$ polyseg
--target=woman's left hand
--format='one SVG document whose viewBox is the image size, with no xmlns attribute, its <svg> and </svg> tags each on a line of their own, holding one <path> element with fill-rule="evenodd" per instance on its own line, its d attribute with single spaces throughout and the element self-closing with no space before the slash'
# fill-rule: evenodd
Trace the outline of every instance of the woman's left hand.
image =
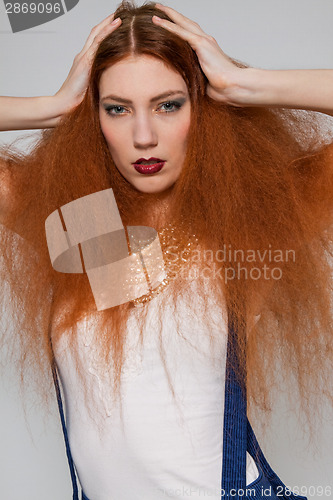
<svg viewBox="0 0 333 500">
<path fill-rule="evenodd" d="M 250 106 L 291 108 L 318 111 L 333 116 L 333 69 L 269 70 L 251 67 L 242 68 L 235 65 L 233 61 L 223 52 L 214 38 L 206 34 L 197 23 L 189 19 L 172 8 L 156 3 L 156 7 L 167 14 L 173 22 L 153 16 L 153 22 L 186 40 L 197 54 L 200 65 L 208 80 L 206 91 L 207 95 L 213 99 L 234 106 L 245 107 Z"/>
<path fill-rule="evenodd" d="M 238 80 L 242 78 L 243 69 L 235 65 L 219 46 L 215 39 L 211 36 L 205 33 L 197 23 L 189 19 L 172 8 L 157 3 L 156 7 L 166 13 L 173 22 L 155 16 L 151 19 L 155 24 L 160 26 L 179 36 L 188 42 L 196 53 L 201 67 L 209 82 L 206 91 L 207 95 L 215 100 L 232 104 L 241 105 L 244 103 L 234 101 L 234 89 L 237 85 Z"/>
</svg>

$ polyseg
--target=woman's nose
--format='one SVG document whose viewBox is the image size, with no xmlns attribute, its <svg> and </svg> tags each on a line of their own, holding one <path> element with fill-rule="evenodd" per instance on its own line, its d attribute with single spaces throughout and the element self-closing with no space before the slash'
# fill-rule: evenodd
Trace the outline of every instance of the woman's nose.
<svg viewBox="0 0 333 500">
<path fill-rule="evenodd" d="M 154 126 L 153 121 L 150 117 L 145 116 L 141 116 L 137 118 L 134 124 L 133 131 L 133 142 L 135 147 L 138 148 L 143 149 L 151 147 L 156 146 L 158 142 L 157 136 L 157 132 Z"/>
</svg>

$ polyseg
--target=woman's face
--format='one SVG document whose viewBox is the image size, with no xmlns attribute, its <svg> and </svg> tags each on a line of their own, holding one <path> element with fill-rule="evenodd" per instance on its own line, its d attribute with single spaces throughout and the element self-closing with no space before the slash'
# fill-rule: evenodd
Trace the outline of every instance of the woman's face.
<svg viewBox="0 0 333 500">
<path fill-rule="evenodd" d="M 100 98 L 99 113 L 101 128 L 118 171 L 138 190 L 147 193 L 159 193 L 172 186 L 179 177 L 185 159 L 187 138 L 190 126 L 191 110 L 190 98 L 186 84 L 181 75 L 168 67 L 160 60 L 149 55 L 131 56 L 122 60 L 105 70 L 101 77 L 99 86 Z M 151 172 L 154 168 L 159 171 Z M 150 167 L 146 164 L 156 165 Z"/>
</svg>

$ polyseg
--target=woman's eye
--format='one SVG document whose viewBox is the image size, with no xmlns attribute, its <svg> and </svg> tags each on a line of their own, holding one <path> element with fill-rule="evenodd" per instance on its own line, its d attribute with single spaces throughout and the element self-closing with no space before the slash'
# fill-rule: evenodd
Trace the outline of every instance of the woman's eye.
<svg viewBox="0 0 333 500">
<path fill-rule="evenodd" d="M 167 112 L 172 112 L 177 110 L 180 109 L 180 108 L 182 104 L 176 101 L 169 101 L 162 104 L 160 109 L 164 107 L 164 111 Z"/>
<path fill-rule="evenodd" d="M 125 112 L 126 110 L 123 106 L 117 105 L 110 105 L 104 108 L 108 115 L 117 115 L 124 114 L 124 110 Z"/>
<path fill-rule="evenodd" d="M 166 102 L 161 104 L 157 109 L 162 111 L 165 113 L 167 113 L 176 111 L 181 108 L 181 107 L 183 103 L 175 101 L 168 101 Z M 119 105 L 109 105 L 104 107 L 105 110 L 107 114 L 113 116 L 122 115 L 127 113 L 127 109 L 123 106 Z"/>
</svg>

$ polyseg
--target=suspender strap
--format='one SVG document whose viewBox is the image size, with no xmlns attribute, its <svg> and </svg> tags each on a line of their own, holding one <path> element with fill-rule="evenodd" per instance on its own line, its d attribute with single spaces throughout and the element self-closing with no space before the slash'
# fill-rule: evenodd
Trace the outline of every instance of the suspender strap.
<svg viewBox="0 0 333 500">
<path fill-rule="evenodd" d="M 229 317 L 228 322 L 228 343 L 226 373 L 225 404 L 223 434 L 223 452 L 221 492 L 221 499 L 224 500 L 229 497 L 235 500 L 243 500 L 246 489 L 246 450 L 253 457 L 265 476 L 260 483 L 251 488 L 256 491 L 257 498 L 264 498 L 262 488 L 267 488 L 268 494 L 265 498 L 292 500 L 308 500 L 303 496 L 293 494 L 285 485 L 269 465 L 261 449 L 251 425 L 247 417 L 247 404 L 246 391 L 242 391 L 235 371 L 239 369 L 236 349 L 232 349 L 232 345 L 236 346 L 235 332 L 239 326 Z"/>
<path fill-rule="evenodd" d="M 263 453 L 257 440 L 254 432 L 249 421 L 247 419 L 247 433 L 248 437 L 247 442 L 247 448 L 249 452 L 254 458 L 254 455 L 259 463 L 259 465 L 262 469 L 264 474 L 269 480 L 269 484 L 272 488 L 275 494 L 280 498 L 287 500 L 308 500 L 307 497 L 300 495 L 292 493 L 290 489 L 286 486 L 273 470 L 267 461 Z"/>
<path fill-rule="evenodd" d="M 246 425 L 247 403 L 241 388 L 237 380 L 235 370 L 239 369 L 239 365 L 238 360 L 232 347 L 235 343 L 235 338 L 236 326 L 229 314 L 228 321 L 228 340 L 226 369 L 225 400 L 223 430 L 223 452 L 222 467 L 221 498 L 224 500 L 230 496 L 236 500 L 241 500 L 237 493 L 246 488 L 246 469 L 247 427 Z"/>
<path fill-rule="evenodd" d="M 60 388 L 57 374 L 57 370 L 54 360 L 52 366 L 52 372 L 56 393 L 61 422 L 65 443 L 68 462 L 70 470 L 71 479 L 73 488 L 73 500 L 79 500 L 77 483 L 74 465 L 70 449 L 67 431 L 66 427 L 64 414 Z"/>
</svg>

